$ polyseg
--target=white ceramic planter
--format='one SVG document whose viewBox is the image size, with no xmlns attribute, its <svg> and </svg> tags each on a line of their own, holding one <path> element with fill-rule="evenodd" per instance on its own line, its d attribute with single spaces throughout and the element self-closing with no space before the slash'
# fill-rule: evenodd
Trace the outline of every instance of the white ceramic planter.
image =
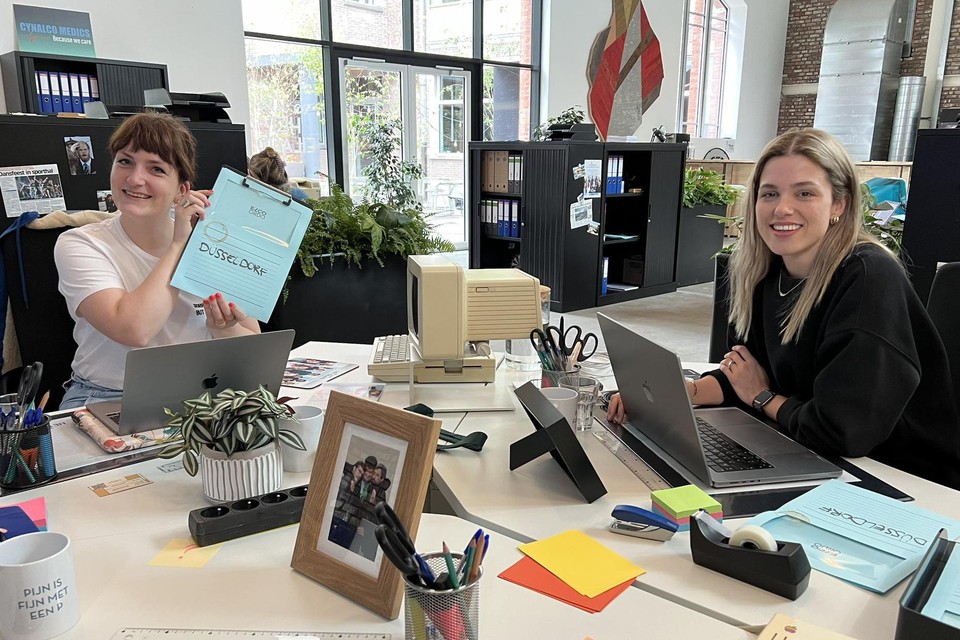
<svg viewBox="0 0 960 640">
<path fill-rule="evenodd" d="M 253 497 L 278 490 L 282 484 L 283 468 L 279 442 L 274 442 L 254 450 L 238 452 L 228 458 L 221 452 L 205 447 L 201 448 L 200 463 L 200 474 L 205 496 L 215 502 L 225 502 Z"/>
</svg>

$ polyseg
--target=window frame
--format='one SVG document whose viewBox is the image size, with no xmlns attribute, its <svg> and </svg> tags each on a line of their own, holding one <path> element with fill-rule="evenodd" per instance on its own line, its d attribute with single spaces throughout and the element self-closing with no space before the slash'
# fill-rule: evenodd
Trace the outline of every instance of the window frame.
<svg viewBox="0 0 960 640">
<path fill-rule="evenodd" d="M 729 52 L 732 6 L 725 0 L 704 0 L 704 13 L 695 12 L 693 6 L 694 0 L 686 0 L 684 25 L 683 54 L 680 59 L 678 114 L 678 131 L 687 132 L 692 125 L 691 137 L 721 137 L 728 56 Z M 707 76 L 711 69 L 710 61 L 715 49 L 712 38 L 715 20 L 723 22 L 721 51 L 719 58 L 720 68 L 714 73 L 718 77 L 716 94 L 717 110 L 717 122 L 707 122 L 706 119 L 711 101 L 707 99 L 706 89 L 710 83 Z M 696 120 L 687 120 L 689 108 L 690 92 L 689 88 L 693 83 L 692 74 L 688 79 L 687 59 L 691 49 L 692 30 L 696 28 L 702 29 L 699 63 L 700 74 L 696 77 L 698 90 L 696 97 Z M 714 16 L 714 2 L 723 6 L 725 16 L 719 18 Z M 691 24 L 693 15 L 700 16 L 703 26 Z M 707 135 L 707 128 L 715 128 L 714 135 Z M 686 91 L 687 99 L 683 99 Z"/>
</svg>

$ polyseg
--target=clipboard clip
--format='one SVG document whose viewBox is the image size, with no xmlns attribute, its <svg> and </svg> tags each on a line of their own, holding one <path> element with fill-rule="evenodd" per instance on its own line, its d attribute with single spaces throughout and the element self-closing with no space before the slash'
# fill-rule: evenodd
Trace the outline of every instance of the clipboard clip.
<svg viewBox="0 0 960 640">
<path fill-rule="evenodd" d="M 259 184 L 272 190 L 284 195 L 286 199 L 282 201 L 282 205 L 288 206 L 291 204 L 293 199 L 292 196 L 281 190 L 266 184 L 259 181 L 255 181 Z M 244 176 L 241 181 L 241 185 L 248 188 L 253 188 L 248 182 L 248 177 Z"/>
<path fill-rule="evenodd" d="M 611 514 L 615 519 L 608 527 L 612 532 L 639 538 L 661 541 L 670 540 L 678 529 L 677 525 L 663 516 L 651 511 L 630 505 L 616 505 Z"/>
</svg>

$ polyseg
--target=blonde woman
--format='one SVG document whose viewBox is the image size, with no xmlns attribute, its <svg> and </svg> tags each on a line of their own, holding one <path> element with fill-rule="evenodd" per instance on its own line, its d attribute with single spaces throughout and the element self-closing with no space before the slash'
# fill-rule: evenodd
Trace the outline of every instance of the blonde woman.
<svg viewBox="0 0 960 640">
<path fill-rule="evenodd" d="M 843 146 L 831 134 L 811 128 L 784 133 L 766 146 L 755 165 L 743 207 L 744 231 L 730 262 L 730 323 L 734 346 L 725 355 L 718 369 L 687 385 L 691 402 L 701 405 L 734 405 L 763 414 L 793 439 L 825 455 L 866 456 L 954 488 L 960 488 L 960 424 L 943 344 L 913 289 L 899 260 L 863 228 L 859 183 L 855 167 Z M 611 403 L 609 419 L 622 422 L 624 408 L 617 397 Z"/>
</svg>

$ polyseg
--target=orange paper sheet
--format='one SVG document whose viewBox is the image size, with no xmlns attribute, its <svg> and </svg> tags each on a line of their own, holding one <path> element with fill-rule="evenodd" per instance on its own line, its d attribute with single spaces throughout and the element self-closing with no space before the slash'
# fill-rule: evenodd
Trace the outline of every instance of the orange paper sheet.
<svg viewBox="0 0 960 640">
<path fill-rule="evenodd" d="M 569 604 L 591 613 L 600 612 L 611 602 L 633 584 L 633 579 L 628 580 L 592 598 L 587 597 L 579 593 L 537 562 L 525 555 L 521 560 L 505 570 L 498 576 L 506 580 Z"/>
</svg>

